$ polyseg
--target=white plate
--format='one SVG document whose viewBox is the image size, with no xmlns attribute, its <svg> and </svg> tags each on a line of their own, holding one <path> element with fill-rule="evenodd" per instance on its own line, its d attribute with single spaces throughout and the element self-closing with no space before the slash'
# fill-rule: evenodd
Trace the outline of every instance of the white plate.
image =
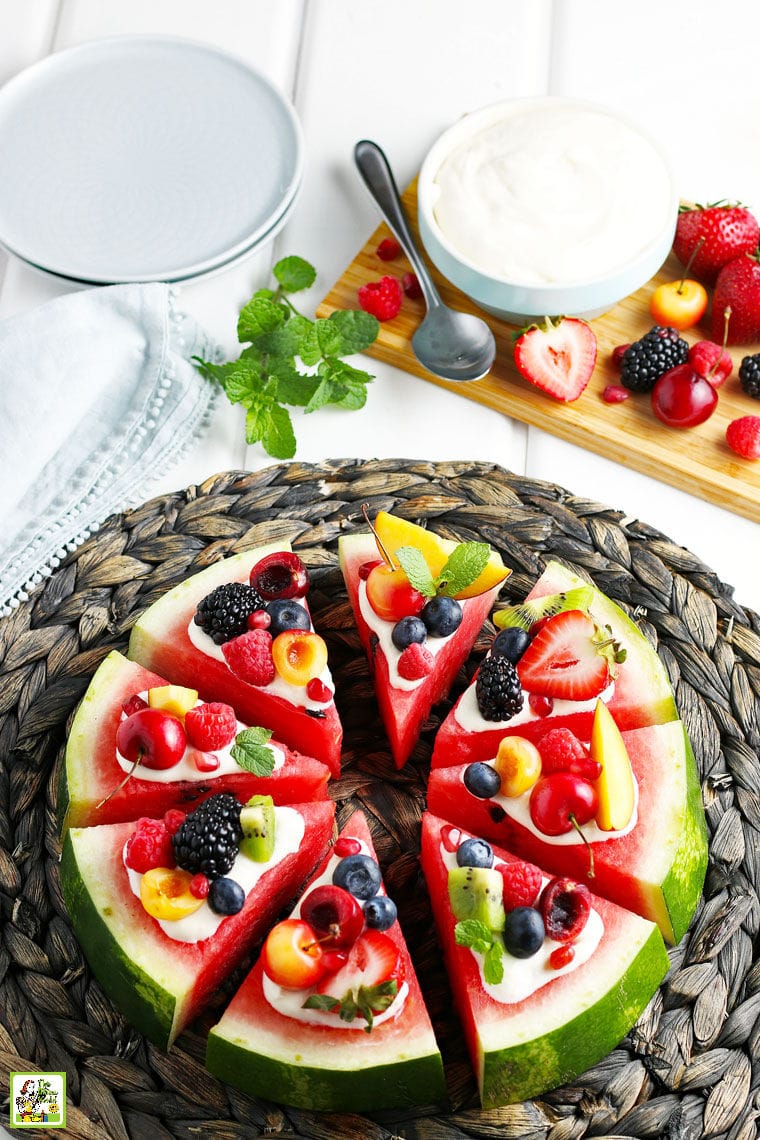
<svg viewBox="0 0 760 1140">
<path fill-rule="evenodd" d="M 292 107 L 269 81 L 240 60 L 213 47 L 174 37 L 126 36 L 94 41 L 56 53 L 16 76 L 0 90 L 0 243 L 23 260 L 60 276 L 95 283 L 185 279 L 226 264 L 264 239 L 293 203 L 304 170 L 301 128 Z"/>
</svg>

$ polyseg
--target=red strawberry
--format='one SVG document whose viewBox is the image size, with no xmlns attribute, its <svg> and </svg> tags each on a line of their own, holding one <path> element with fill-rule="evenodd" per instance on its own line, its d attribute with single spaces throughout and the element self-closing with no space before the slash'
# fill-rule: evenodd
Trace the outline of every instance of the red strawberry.
<svg viewBox="0 0 760 1140">
<path fill-rule="evenodd" d="M 540 869 L 531 863 L 519 861 L 498 864 L 497 869 L 503 878 L 503 903 L 506 911 L 523 906 L 533 906 L 537 899 L 542 885 L 542 875 Z"/>
<path fill-rule="evenodd" d="M 576 318 L 561 318 L 556 324 L 546 318 L 544 327 L 533 325 L 523 331 L 515 342 L 514 357 L 517 369 L 524 378 L 552 397 L 564 402 L 576 400 L 583 392 L 593 372 L 596 360 L 597 344 L 594 332 L 587 323 Z"/>
<path fill-rule="evenodd" d="M 349 991 L 356 992 L 360 986 L 372 987 L 394 979 L 400 987 L 404 977 L 404 963 L 397 945 L 387 934 L 371 928 L 364 931 L 357 939 L 351 948 L 345 965 L 336 972 L 328 975 L 321 980 L 317 988 L 317 992 L 330 995 L 341 1001 Z"/>
<path fill-rule="evenodd" d="M 760 240 L 760 226 L 751 212 L 742 205 L 717 203 L 706 207 L 683 208 L 679 214 L 673 248 L 682 264 L 687 264 L 699 241 L 703 242 L 691 263 L 690 271 L 697 279 L 708 284 L 715 281 L 722 267 L 741 254 L 753 252 Z"/>
<path fill-rule="evenodd" d="M 589 615 L 579 610 L 568 610 L 555 615 L 541 628 L 518 662 L 517 669 L 522 685 L 526 690 L 555 698 L 583 701 L 595 697 L 605 689 L 614 675 L 615 647 Z"/>
<path fill-rule="evenodd" d="M 236 735 L 237 723 L 234 709 L 229 705 L 218 702 L 203 703 L 191 709 L 185 714 L 185 727 L 189 744 L 202 751 L 211 751 L 222 748 L 231 742 Z"/>
<path fill-rule="evenodd" d="M 569 771 L 590 780 L 596 780 L 601 773 L 601 765 L 592 759 L 584 746 L 571 730 L 565 727 L 558 727 L 549 730 L 540 740 L 538 746 L 541 757 L 542 774 L 550 774 L 557 771 Z"/>
<path fill-rule="evenodd" d="M 760 416 L 749 415 L 733 420 L 726 429 L 726 439 L 733 451 L 744 458 L 753 460 L 760 459 Z"/>
<path fill-rule="evenodd" d="M 743 254 L 735 258 L 721 269 L 715 285 L 711 314 L 711 336 L 714 341 L 722 341 L 725 320 L 724 314 L 725 308 L 730 308 L 727 343 L 732 344 L 750 343 L 760 338 L 760 265 L 754 256 Z"/>
</svg>

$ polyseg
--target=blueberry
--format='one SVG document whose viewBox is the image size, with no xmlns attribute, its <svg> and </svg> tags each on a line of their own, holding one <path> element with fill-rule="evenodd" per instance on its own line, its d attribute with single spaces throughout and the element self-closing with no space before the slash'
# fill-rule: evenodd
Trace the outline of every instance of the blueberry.
<svg viewBox="0 0 760 1140">
<path fill-rule="evenodd" d="M 311 629 L 310 617 L 304 606 L 300 605 L 297 601 L 288 599 L 276 599 L 267 603 L 266 610 L 270 616 L 271 622 L 269 632 L 273 638 L 288 629 L 296 629 L 307 630 Z"/>
<path fill-rule="evenodd" d="M 462 607 L 456 599 L 440 595 L 432 598 L 426 603 L 420 614 L 429 635 L 433 637 L 448 637 L 456 631 L 461 623 L 463 615 Z"/>
<path fill-rule="evenodd" d="M 460 867 L 465 866 L 491 868 L 494 863 L 494 855 L 490 844 L 480 838 L 470 838 L 463 841 L 457 849 L 456 855 L 457 863 Z"/>
<path fill-rule="evenodd" d="M 507 913 L 503 937 L 506 949 L 514 958 L 528 958 L 534 955 L 542 946 L 544 939 L 544 925 L 540 912 L 532 907 L 522 906 L 513 909 Z"/>
<path fill-rule="evenodd" d="M 395 647 L 402 651 L 413 643 L 423 643 L 427 635 L 427 630 L 422 620 L 416 616 L 405 616 L 395 623 L 390 637 Z"/>
<path fill-rule="evenodd" d="M 388 896 L 378 894 L 366 902 L 363 909 L 366 925 L 371 928 L 381 931 L 389 929 L 397 919 L 397 906 Z"/>
<path fill-rule="evenodd" d="M 530 643 L 531 639 L 528 632 L 519 627 L 508 627 L 500 632 L 496 637 L 491 648 L 491 655 L 505 657 L 514 664 L 518 662 Z"/>
<path fill-rule="evenodd" d="M 227 877 L 220 877 L 213 881 L 210 886 L 208 896 L 208 904 L 215 913 L 226 916 L 237 914 L 243 907 L 245 900 L 245 893 L 241 885 Z"/>
<path fill-rule="evenodd" d="M 490 799 L 500 791 L 501 779 L 499 774 L 494 767 L 483 762 L 470 763 L 465 769 L 463 777 L 465 786 L 471 794 L 481 799 Z"/>
<path fill-rule="evenodd" d="M 334 884 L 348 891 L 357 898 L 364 900 L 369 899 L 376 895 L 381 885 L 382 878 L 379 866 L 375 860 L 365 854 L 354 854 L 341 859 L 335 868 L 332 880 Z"/>
</svg>

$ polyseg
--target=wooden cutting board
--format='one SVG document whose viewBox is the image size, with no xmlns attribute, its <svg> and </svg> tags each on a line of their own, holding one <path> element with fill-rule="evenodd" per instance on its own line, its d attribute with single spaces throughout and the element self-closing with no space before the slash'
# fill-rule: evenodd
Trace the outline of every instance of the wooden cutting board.
<svg viewBox="0 0 760 1140">
<path fill-rule="evenodd" d="M 741 415 L 760 414 L 760 401 L 751 400 L 741 389 L 736 374 L 742 356 L 760 350 L 760 343 L 731 350 L 736 368 L 719 392 L 718 408 L 707 422 L 692 429 L 669 429 L 652 414 L 649 396 L 640 393 L 617 405 L 609 405 L 600 398 L 605 385 L 619 383 L 619 375 L 610 358 L 614 346 L 635 341 L 654 324 L 647 306 L 653 288 L 661 282 L 679 278 L 681 265 L 672 257 L 653 280 L 592 323 L 598 342 L 597 366 L 586 390 L 578 400 L 567 405 L 551 399 L 525 381 L 514 367 L 512 341 L 514 327 L 483 312 L 433 269 L 433 275 L 446 304 L 484 316 L 494 331 L 498 353 L 491 373 L 481 381 L 457 384 L 441 380 L 420 367 L 412 351 L 411 338 L 424 313 L 424 301 L 405 298 L 399 316 L 381 324 L 380 333 L 369 354 L 469 399 L 477 402 L 739 514 L 760 522 L 760 461 L 745 461 L 731 451 L 724 438 L 728 422 Z M 337 309 L 357 308 L 357 288 L 388 273 L 400 277 L 411 268 L 403 256 L 391 262 L 380 261 L 375 252 L 380 240 L 391 235 L 383 222 L 369 239 L 318 307 L 317 315 L 324 318 Z M 413 229 L 416 233 L 416 181 L 402 197 Z M 705 328 L 683 334 L 690 344 L 709 335 Z"/>
</svg>

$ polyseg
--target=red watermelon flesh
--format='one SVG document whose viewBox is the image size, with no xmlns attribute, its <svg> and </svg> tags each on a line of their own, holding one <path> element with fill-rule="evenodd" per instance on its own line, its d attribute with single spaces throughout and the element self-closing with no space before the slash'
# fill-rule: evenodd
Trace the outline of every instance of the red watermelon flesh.
<svg viewBox="0 0 760 1140">
<path fill-rule="evenodd" d="M 534 978 L 539 987 L 518 1001 L 499 1002 L 483 985 L 478 961 L 471 950 L 455 943 L 455 919 L 448 896 L 448 867 L 440 838 L 445 822 L 426 812 L 423 817 L 421 859 L 448 974 L 484 1107 L 492 1107 L 533 1097 L 572 1078 L 612 1050 L 638 1017 L 666 974 L 669 962 L 661 936 L 653 924 L 595 895 L 591 906 L 604 926 L 601 938 L 586 961 L 562 974 L 544 966 L 532 973 L 531 963 L 503 957 L 505 971 L 520 971 Z M 515 856 L 503 848 L 493 848 L 497 862 L 515 862 Z M 479 833 L 466 831 L 460 839 Z"/>
<path fill-rule="evenodd" d="M 303 818 L 304 832 L 298 849 L 277 859 L 277 847 L 271 863 L 248 894 L 241 912 L 223 919 L 215 933 L 199 942 L 181 942 L 169 937 L 145 909 L 130 887 L 122 850 L 135 825 L 128 822 L 69 830 L 64 842 L 61 873 L 62 889 L 73 926 L 91 969 L 111 999 L 120 1006 L 131 1024 L 165 1049 L 207 1003 L 232 969 L 236 968 L 319 861 L 330 839 L 334 816 L 334 803 L 323 801 L 312 804 L 291 805 L 276 808 L 276 829 L 283 826 L 284 814 L 296 812 Z"/>
<path fill-rule="evenodd" d="M 377 545 L 371 533 L 352 536 L 342 536 L 339 541 L 340 561 L 358 632 L 372 671 L 375 693 L 395 764 L 399 768 L 405 764 L 435 703 L 447 695 L 459 670 L 466 659 L 498 595 L 500 585 L 463 603 L 463 619 L 458 629 L 435 655 L 435 664 L 432 672 L 415 688 L 406 690 L 392 686 L 386 657 L 378 647 L 376 635 L 362 616 L 359 598 L 361 583 L 359 571 L 363 564 L 377 558 Z M 394 623 L 386 622 L 390 629 Z"/>
<path fill-rule="evenodd" d="M 151 670 L 171 678 L 172 682 L 196 688 L 203 699 L 222 701 L 232 705 L 243 722 L 270 728 L 275 737 L 289 746 L 326 764 L 335 777 L 339 776 L 342 729 L 334 701 L 309 710 L 265 688 L 259 688 L 242 680 L 222 661 L 199 650 L 188 637 L 188 627 L 201 600 L 217 586 L 227 582 L 248 582 L 251 569 L 265 554 L 288 549 L 287 543 L 278 543 L 224 559 L 184 581 L 161 597 L 137 620 L 130 639 L 129 656 Z"/>
<path fill-rule="evenodd" d="M 169 682 L 114 651 L 100 665 L 75 716 L 69 736 L 58 798 L 59 817 L 63 829 L 161 816 L 171 807 L 180 807 L 189 810 L 202 800 L 219 791 L 230 791 L 243 803 L 255 794 L 271 795 L 276 804 L 305 802 L 326 798 L 329 769 L 322 763 L 277 744 L 284 755 L 283 765 L 264 778 L 242 769 L 213 778 L 207 774 L 200 780 L 172 779 L 172 769 L 164 770 L 161 781 L 140 778 L 140 769 L 115 793 L 126 774 L 116 759 L 115 740 L 124 702 L 134 695 Z"/>
<path fill-rule="evenodd" d="M 392 1107 L 439 1104 L 446 1098 L 442 1062 L 403 934 L 397 920 L 385 933 L 393 940 L 402 955 L 408 992 L 402 1008 L 394 1018 L 375 1024 L 369 1033 L 362 1018 L 343 1024 L 336 1014 L 323 1014 L 324 1024 L 307 1023 L 288 1016 L 271 1006 L 264 995 L 262 961 L 258 961 L 209 1036 L 206 1063 L 209 1070 L 247 1093 L 314 1110 L 360 1112 Z M 371 857 L 376 858 L 365 815 L 356 810 L 341 830 L 341 837 L 357 838 Z M 308 893 L 315 881 L 327 874 L 328 882 L 338 858 L 334 853 L 324 861 L 302 894 Z M 299 916 L 300 899 L 292 914 Z"/>
<path fill-rule="evenodd" d="M 505 846 L 556 874 L 567 874 L 587 882 L 595 892 L 658 923 L 665 938 L 674 943 L 684 934 L 700 896 L 706 867 L 706 831 L 695 764 L 682 723 L 675 721 L 622 733 L 638 789 L 637 822 L 629 833 L 592 842 L 594 877 L 589 879 L 590 862 L 588 849 L 574 831 L 557 840 L 539 836 L 511 813 L 507 797 L 485 800 L 470 794 L 463 780 L 466 764 L 431 771 L 426 801 L 431 812 L 482 837 Z M 530 791 L 517 798 L 527 815 Z"/>
<path fill-rule="evenodd" d="M 666 672 L 655 651 L 632 620 L 599 590 L 594 587 L 589 611 L 599 626 L 610 626 L 613 635 L 626 650 L 626 659 L 618 665 L 613 690 L 602 696 L 622 731 L 677 719 L 677 713 Z M 568 727 L 576 736 L 589 738 L 596 699 L 581 703 L 557 700 L 551 714 L 542 716 L 532 711 L 526 692 L 522 711 L 509 721 L 492 728 L 482 717 L 477 731 L 462 726 L 458 719 L 477 709 L 474 681 L 448 715 L 437 733 L 431 764 L 433 768 L 488 759 L 495 755 L 500 739 L 507 735 L 521 735 L 537 743 L 550 727 Z M 559 563 L 551 562 L 528 595 L 528 600 L 562 593 L 588 584 Z"/>
</svg>

